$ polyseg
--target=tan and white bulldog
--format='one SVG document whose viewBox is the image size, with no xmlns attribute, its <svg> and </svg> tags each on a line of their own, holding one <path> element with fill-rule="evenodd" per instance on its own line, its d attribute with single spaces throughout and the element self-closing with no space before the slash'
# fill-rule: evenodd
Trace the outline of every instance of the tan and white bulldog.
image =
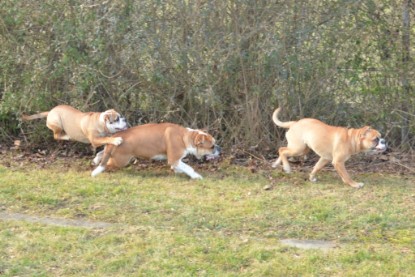
<svg viewBox="0 0 415 277">
<path fill-rule="evenodd" d="M 354 154 L 361 152 L 383 152 L 387 148 L 385 140 L 381 138 L 381 134 L 374 129 L 368 126 L 358 129 L 330 126 L 316 119 L 306 118 L 297 121 L 281 122 L 278 118 L 280 107 L 273 112 L 272 118 L 275 124 L 280 127 L 289 129 L 286 134 L 288 146 L 279 148 L 279 158 L 271 165 L 275 168 L 282 163 L 284 171 L 288 173 L 291 171 L 289 163 L 287 159 L 289 157 L 305 155 L 311 148 L 320 158 L 311 173 L 309 179 L 314 182 L 317 181 L 316 175 L 327 163 L 331 161 L 339 175 L 345 183 L 353 187 L 360 188 L 365 184 L 355 182 L 351 179 L 345 167 L 345 162 Z"/>
<path fill-rule="evenodd" d="M 47 127 L 53 131 L 54 137 L 57 140 L 73 140 L 85 143 L 90 143 L 95 150 L 98 147 L 105 144 L 109 144 L 118 145 L 122 143 L 122 138 L 117 136 L 111 136 L 112 134 L 125 129 L 128 127 L 125 118 L 121 117 L 119 113 L 112 109 L 106 111 L 101 113 L 97 112 L 88 112 L 84 113 L 68 105 L 60 105 L 55 107 L 50 111 L 32 115 L 29 116 L 25 115 L 22 116 L 22 120 L 32 120 L 47 117 L 46 122 Z"/>
<path fill-rule="evenodd" d="M 148 124 L 136 126 L 115 134 L 123 139 L 123 143 L 118 146 L 110 145 L 106 145 L 104 151 L 97 154 L 94 160 L 94 164 L 100 164 L 97 168 L 93 170 L 91 176 L 95 176 L 103 172 L 106 168 L 113 169 L 124 167 L 135 157 L 159 160 L 163 160 L 167 159 L 167 162 L 176 173 L 185 173 L 193 179 L 202 179 L 201 175 L 197 173 L 194 169 L 181 160 L 190 153 L 199 159 L 204 156 L 208 159 L 212 159 L 218 157 L 220 153 L 220 147 L 215 144 L 215 139 L 210 135 L 203 131 L 190 129 L 171 123 L 161 123 L 159 124 Z"/>
</svg>

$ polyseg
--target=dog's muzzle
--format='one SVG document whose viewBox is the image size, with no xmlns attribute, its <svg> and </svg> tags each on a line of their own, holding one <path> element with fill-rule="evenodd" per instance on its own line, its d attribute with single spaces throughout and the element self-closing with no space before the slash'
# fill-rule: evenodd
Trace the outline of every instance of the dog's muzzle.
<svg viewBox="0 0 415 277">
<path fill-rule="evenodd" d="M 386 139 L 380 138 L 375 139 L 377 140 L 377 144 L 376 145 L 373 149 L 374 151 L 379 152 L 384 152 L 387 148 L 387 144 L 385 140 Z"/>
<path fill-rule="evenodd" d="M 213 153 L 205 155 L 207 161 L 208 160 L 212 160 L 218 158 L 221 152 L 221 147 L 217 145 L 214 145 Z"/>
<path fill-rule="evenodd" d="M 129 125 L 126 119 L 127 118 L 121 117 L 120 116 L 118 123 L 119 126 L 115 128 L 118 131 L 120 131 L 128 129 Z"/>
<path fill-rule="evenodd" d="M 129 127 L 129 123 L 127 122 L 126 118 L 122 117 L 121 116 L 120 121 L 125 127 L 124 128 L 123 126 L 124 130 L 128 128 Z"/>
</svg>

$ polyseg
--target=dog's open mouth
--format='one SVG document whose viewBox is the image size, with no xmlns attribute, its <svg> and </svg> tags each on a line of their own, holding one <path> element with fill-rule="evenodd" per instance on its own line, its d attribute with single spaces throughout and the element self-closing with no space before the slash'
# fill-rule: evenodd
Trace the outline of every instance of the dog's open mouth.
<svg viewBox="0 0 415 277">
<path fill-rule="evenodd" d="M 385 147 L 376 147 L 372 149 L 373 152 L 380 153 L 385 152 L 387 148 Z"/>
<path fill-rule="evenodd" d="M 118 131 L 122 131 L 128 129 L 128 126 L 123 126 L 125 127 L 116 127 L 115 129 L 118 133 Z"/>
</svg>

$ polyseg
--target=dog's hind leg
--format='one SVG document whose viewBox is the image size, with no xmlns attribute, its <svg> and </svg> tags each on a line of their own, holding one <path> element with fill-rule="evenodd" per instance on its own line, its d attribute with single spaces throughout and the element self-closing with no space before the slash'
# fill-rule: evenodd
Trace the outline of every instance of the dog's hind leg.
<svg viewBox="0 0 415 277">
<path fill-rule="evenodd" d="M 280 157 L 273 163 L 272 164 L 273 169 L 274 168 L 278 167 L 281 163 L 281 158 Z"/>
<path fill-rule="evenodd" d="M 292 130 L 293 129 L 289 129 L 286 134 L 286 138 L 288 142 L 287 147 L 280 147 L 278 153 L 279 151 L 279 158 L 274 162 L 272 166 L 277 167 L 282 161 L 284 171 L 287 173 L 291 173 L 291 170 L 288 159 L 290 157 L 301 156 L 306 154 L 309 152 L 309 148 L 305 143 L 302 137 L 295 134 L 297 133 Z"/>
<path fill-rule="evenodd" d="M 103 154 L 104 154 L 104 150 L 103 150 L 99 152 L 98 152 L 92 162 L 92 165 L 97 165 L 101 162 Z"/>
<path fill-rule="evenodd" d="M 278 166 L 282 161 L 284 171 L 287 173 L 291 173 L 291 168 L 289 164 L 288 158 L 291 157 L 300 156 L 305 155 L 309 151 L 308 147 L 304 144 L 303 144 L 299 146 L 301 147 L 288 147 L 290 146 L 285 147 L 281 147 L 279 150 L 279 157 L 273 165 L 273 167 L 274 167 Z"/>
<path fill-rule="evenodd" d="M 47 127 L 53 131 L 54 139 L 57 140 L 69 140 L 71 139 L 64 131 L 61 127 L 48 123 L 47 122 Z"/>
<path fill-rule="evenodd" d="M 309 180 L 313 182 L 316 182 L 317 180 L 318 179 L 314 176 L 329 162 L 331 161 L 323 158 L 320 158 L 314 167 L 311 173 L 310 172 Z"/>
</svg>

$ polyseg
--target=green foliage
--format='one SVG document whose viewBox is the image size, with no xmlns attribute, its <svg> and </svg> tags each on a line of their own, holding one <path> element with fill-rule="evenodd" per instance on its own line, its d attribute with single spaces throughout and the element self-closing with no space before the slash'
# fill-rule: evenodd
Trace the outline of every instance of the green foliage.
<svg viewBox="0 0 415 277">
<path fill-rule="evenodd" d="M 381 126 L 393 145 L 397 146 L 404 142 L 413 147 L 415 97 L 412 82 L 415 73 L 413 63 L 402 56 L 404 45 L 401 7 L 402 3 L 394 0 L 353 2 L 347 1 L 298 1 L 294 2 L 246 1 L 155 1 L 117 0 L 105 2 L 48 0 L 40 2 L 24 0 L 9 0 L 0 2 L 0 114 L 9 116 L 49 109 L 58 104 L 65 103 L 83 110 L 102 110 L 113 107 L 124 113 L 133 124 L 149 121 L 171 121 L 193 127 L 208 127 L 225 143 L 248 146 L 259 145 L 268 147 L 281 137 L 282 132 L 276 133 L 269 116 L 278 104 L 285 108 L 285 117 L 318 117 L 332 124 L 357 127 L 363 125 Z M 410 135 L 403 139 L 400 129 L 410 130 Z M 409 29 L 410 42 L 413 42 L 413 29 Z"/>
</svg>

